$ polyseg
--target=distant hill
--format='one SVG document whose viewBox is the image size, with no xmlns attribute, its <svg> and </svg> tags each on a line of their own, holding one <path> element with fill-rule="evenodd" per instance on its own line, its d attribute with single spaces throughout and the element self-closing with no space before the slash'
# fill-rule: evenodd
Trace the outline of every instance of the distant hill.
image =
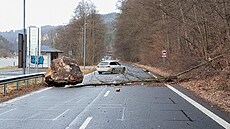
<svg viewBox="0 0 230 129">
<path fill-rule="evenodd" d="M 101 16 L 105 24 L 111 23 L 115 21 L 118 15 L 118 13 L 117 13 L 113 12 L 115 13 L 103 14 Z"/>
<path fill-rule="evenodd" d="M 17 38 L 19 33 L 23 33 L 23 30 L 13 30 L 5 32 L 0 32 L 0 36 L 1 35 L 8 40 L 14 44 L 17 44 Z M 45 25 L 47 26 L 43 26 L 41 27 L 42 33 L 41 31 L 43 37 L 45 35 L 48 33 L 50 32 L 48 31 L 55 29 L 56 26 L 55 26 Z"/>
<path fill-rule="evenodd" d="M 43 44 L 50 44 L 50 43 L 52 44 L 55 33 L 55 29 L 59 26 L 55 26 L 47 25 L 41 27 L 42 41 Z M 112 33 L 114 29 L 114 22 L 116 19 L 118 15 L 118 13 L 114 13 L 116 12 L 112 13 L 106 14 L 101 14 L 101 17 L 104 22 L 106 25 L 108 29 L 109 39 L 111 39 Z M 23 33 L 23 32 L 22 28 L 21 30 L 13 30 L 5 32 L 0 32 L 0 35 L 6 39 L 11 43 L 14 45 L 14 49 L 17 53 L 17 41 L 18 35 L 19 33 Z M 110 40 L 109 42 L 111 42 Z"/>
<path fill-rule="evenodd" d="M 12 57 L 13 54 L 15 50 L 15 48 L 13 44 L 1 35 L 0 36 L 0 57 Z"/>
<path fill-rule="evenodd" d="M 107 31 L 105 37 L 105 43 L 107 47 L 108 50 L 112 48 L 114 41 L 115 24 L 115 22 L 119 14 L 114 12 L 115 13 L 112 13 L 101 15 L 102 19 L 106 25 L 107 27 Z"/>
<path fill-rule="evenodd" d="M 21 30 L 13 30 L 5 32 L 0 32 L 0 36 L 1 35 L 9 41 L 14 44 L 18 43 L 17 42 L 17 37 L 18 33 L 23 33 L 23 31 Z"/>
<path fill-rule="evenodd" d="M 45 25 L 47 26 L 43 26 L 41 27 L 42 33 L 41 31 L 42 35 L 43 36 L 47 34 L 52 30 L 56 29 L 57 27 L 58 26 Z"/>
</svg>

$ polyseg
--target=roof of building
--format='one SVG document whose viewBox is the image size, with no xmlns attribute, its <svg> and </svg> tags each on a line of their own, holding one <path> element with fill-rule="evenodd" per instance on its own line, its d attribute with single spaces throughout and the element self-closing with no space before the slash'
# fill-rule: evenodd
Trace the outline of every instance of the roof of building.
<svg viewBox="0 0 230 129">
<path fill-rule="evenodd" d="M 63 53 L 63 51 L 56 49 L 46 45 L 41 45 L 41 52 L 52 53 L 56 52 L 57 53 Z"/>
</svg>

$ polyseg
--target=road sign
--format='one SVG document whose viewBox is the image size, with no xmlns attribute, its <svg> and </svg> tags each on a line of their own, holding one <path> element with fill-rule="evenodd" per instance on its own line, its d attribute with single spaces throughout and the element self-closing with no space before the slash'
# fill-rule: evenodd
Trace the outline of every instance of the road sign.
<svg viewBox="0 0 230 129">
<path fill-rule="evenodd" d="M 167 51 L 165 50 L 162 51 L 162 56 L 163 58 L 167 57 Z"/>
<path fill-rule="evenodd" d="M 39 64 L 37 65 L 42 64 L 43 64 L 44 60 L 43 56 L 38 56 L 40 57 L 36 56 L 31 56 L 31 63 L 34 64 Z"/>
<path fill-rule="evenodd" d="M 28 40 L 28 45 L 27 43 L 28 51 L 30 52 L 26 53 L 30 56 L 31 55 L 35 55 L 39 56 L 41 52 L 40 47 L 41 49 L 41 33 L 39 28 L 34 26 L 30 26 L 28 30 L 29 37 Z"/>
</svg>

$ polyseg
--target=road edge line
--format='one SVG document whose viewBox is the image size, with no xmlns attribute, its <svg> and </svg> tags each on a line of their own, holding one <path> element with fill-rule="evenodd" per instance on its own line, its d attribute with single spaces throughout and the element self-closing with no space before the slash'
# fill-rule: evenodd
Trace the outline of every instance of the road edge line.
<svg viewBox="0 0 230 129">
<path fill-rule="evenodd" d="M 21 96 L 15 98 L 2 103 L 2 104 L 6 104 L 13 103 L 14 102 L 22 99 L 33 95 L 36 94 L 40 93 L 53 88 L 54 87 L 50 87 L 46 88 L 36 91 L 30 93 L 25 95 Z"/>
<path fill-rule="evenodd" d="M 226 121 L 215 114 L 200 104 L 187 96 L 172 86 L 167 84 L 165 84 L 166 86 L 180 96 L 194 106 L 209 117 L 218 123 L 218 124 L 227 129 L 230 129 L 230 124 Z"/>
</svg>

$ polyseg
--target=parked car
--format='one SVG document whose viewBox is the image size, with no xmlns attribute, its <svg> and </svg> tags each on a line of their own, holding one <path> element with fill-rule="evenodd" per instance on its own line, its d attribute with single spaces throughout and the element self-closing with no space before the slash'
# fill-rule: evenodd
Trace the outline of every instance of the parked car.
<svg viewBox="0 0 230 129">
<path fill-rule="evenodd" d="M 118 73 L 124 73 L 126 69 L 125 66 L 121 65 L 118 61 L 114 60 L 104 60 L 106 61 L 101 61 L 97 66 L 97 70 L 99 74 L 102 74 L 103 72 Z"/>
</svg>

